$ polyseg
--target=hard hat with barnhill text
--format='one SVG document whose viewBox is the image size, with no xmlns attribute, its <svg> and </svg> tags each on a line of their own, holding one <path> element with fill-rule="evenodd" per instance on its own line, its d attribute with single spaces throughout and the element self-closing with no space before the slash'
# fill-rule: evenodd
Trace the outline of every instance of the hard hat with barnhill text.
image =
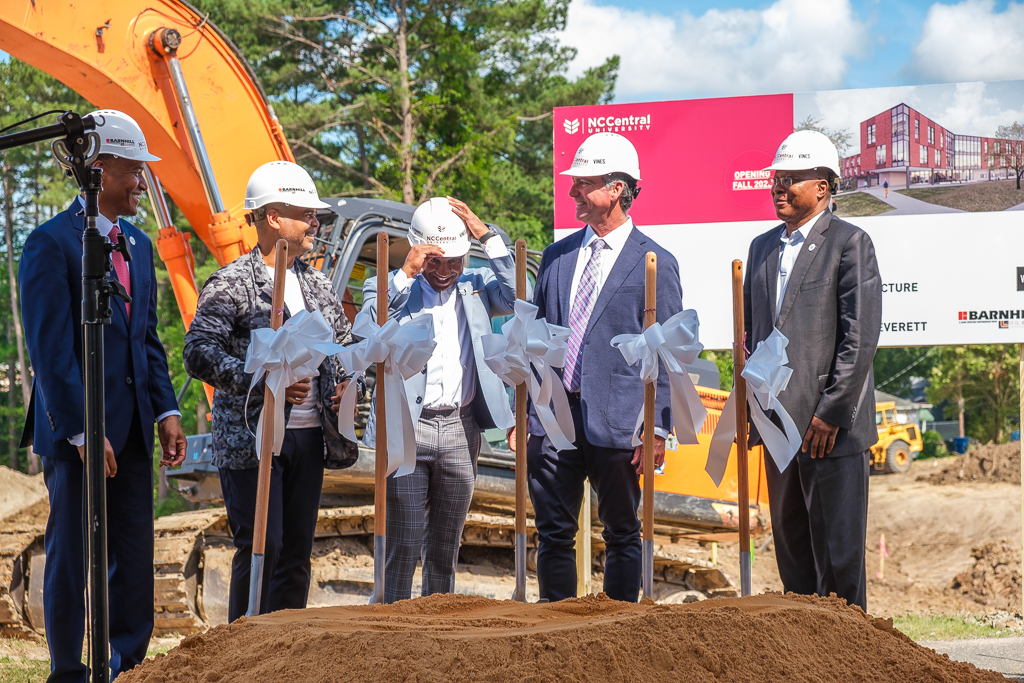
<svg viewBox="0 0 1024 683">
<path fill-rule="evenodd" d="M 89 114 L 96 122 L 96 132 L 100 138 L 99 154 L 109 154 L 138 161 L 149 162 L 161 161 L 159 157 L 149 153 L 147 143 L 141 128 L 133 118 L 120 111 L 108 109 L 94 111 Z"/>
<path fill-rule="evenodd" d="M 832 171 L 837 176 L 841 176 L 838 152 L 833 142 L 826 136 L 818 131 L 808 130 L 801 130 L 793 133 L 787 137 L 779 147 L 772 165 L 764 169 L 773 171 L 786 170 L 796 170 L 827 169 Z"/>
<path fill-rule="evenodd" d="M 445 258 L 455 258 L 465 256 L 471 247 L 466 225 L 462 219 L 453 212 L 447 198 L 435 197 L 418 206 L 413 215 L 408 233 L 409 242 L 413 245 L 432 244 L 442 248 Z"/>
<path fill-rule="evenodd" d="M 255 170 L 248 181 L 244 205 L 244 209 L 257 209 L 270 203 L 282 203 L 297 207 L 313 209 L 329 208 L 331 206 L 319 200 L 318 193 L 311 177 L 301 166 L 289 161 L 278 160 L 266 163 Z"/>
<path fill-rule="evenodd" d="M 636 181 L 641 179 L 638 154 L 632 143 L 625 137 L 615 133 L 596 133 L 585 139 L 576 152 L 571 167 L 559 174 L 580 177 L 602 176 L 613 173 L 624 173 L 630 176 Z"/>
</svg>

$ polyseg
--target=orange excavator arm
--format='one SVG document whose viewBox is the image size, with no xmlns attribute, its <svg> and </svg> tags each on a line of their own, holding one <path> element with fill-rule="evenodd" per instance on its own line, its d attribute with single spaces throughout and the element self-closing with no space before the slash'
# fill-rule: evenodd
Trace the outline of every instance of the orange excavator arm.
<svg viewBox="0 0 1024 683">
<path fill-rule="evenodd" d="M 7 0 L 0 4 L 0 49 L 53 76 L 99 108 L 120 109 L 136 119 L 146 135 L 150 150 L 163 160 L 151 164 L 151 178 L 163 187 L 221 266 L 233 260 L 256 245 L 255 231 L 244 223 L 242 209 L 248 177 L 256 167 L 273 160 L 295 161 L 275 114 L 246 62 L 232 43 L 189 4 L 176 0 Z M 197 297 L 188 238 L 171 224 L 160 196 L 154 207 L 159 227 L 158 250 L 171 275 L 171 283 L 187 328 L 194 315 Z"/>
</svg>

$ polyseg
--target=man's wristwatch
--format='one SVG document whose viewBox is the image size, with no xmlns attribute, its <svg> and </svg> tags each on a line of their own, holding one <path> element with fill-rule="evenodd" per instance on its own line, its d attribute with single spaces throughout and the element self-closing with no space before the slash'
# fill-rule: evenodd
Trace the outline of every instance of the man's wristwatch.
<svg viewBox="0 0 1024 683">
<path fill-rule="evenodd" d="M 490 239 L 493 237 L 498 236 L 498 234 L 496 230 L 492 228 L 489 228 L 488 231 L 478 238 L 479 243 L 482 245 L 486 243 Z"/>
</svg>

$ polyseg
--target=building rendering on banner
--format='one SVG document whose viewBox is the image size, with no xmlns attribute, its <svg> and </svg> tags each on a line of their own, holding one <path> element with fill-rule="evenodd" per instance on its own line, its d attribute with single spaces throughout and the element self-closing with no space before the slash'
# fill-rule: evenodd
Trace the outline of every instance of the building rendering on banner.
<svg viewBox="0 0 1024 683">
<path fill-rule="evenodd" d="M 860 152 L 842 159 L 842 176 L 847 179 L 856 180 L 857 187 L 877 186 L 886 181 L 891 188 L 904 188 L 910 185 L 1009 179 L 1015 178 L 1013 169 L 1024 152 L 1024 145 L 1021 141 L 955 134 L 905 104 L 901 104 L 860 123 Z"/>
</svg>

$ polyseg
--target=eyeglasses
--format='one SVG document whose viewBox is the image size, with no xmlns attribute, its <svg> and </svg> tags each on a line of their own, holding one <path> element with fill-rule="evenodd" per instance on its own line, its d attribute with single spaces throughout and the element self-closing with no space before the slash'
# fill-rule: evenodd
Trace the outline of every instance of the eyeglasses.
<svg viewBox="0 0 1024 683">
<path fill-rule="evenodd" d="M 773 187 L 777 185 L 782 187 L 784 189 L 789 189 L 792 185 L 810 180 L 819 181 L 824 179 L 820 178 L 796 178 L 789 176 L 776 176 L 770 181 Z"/>
</svg>

